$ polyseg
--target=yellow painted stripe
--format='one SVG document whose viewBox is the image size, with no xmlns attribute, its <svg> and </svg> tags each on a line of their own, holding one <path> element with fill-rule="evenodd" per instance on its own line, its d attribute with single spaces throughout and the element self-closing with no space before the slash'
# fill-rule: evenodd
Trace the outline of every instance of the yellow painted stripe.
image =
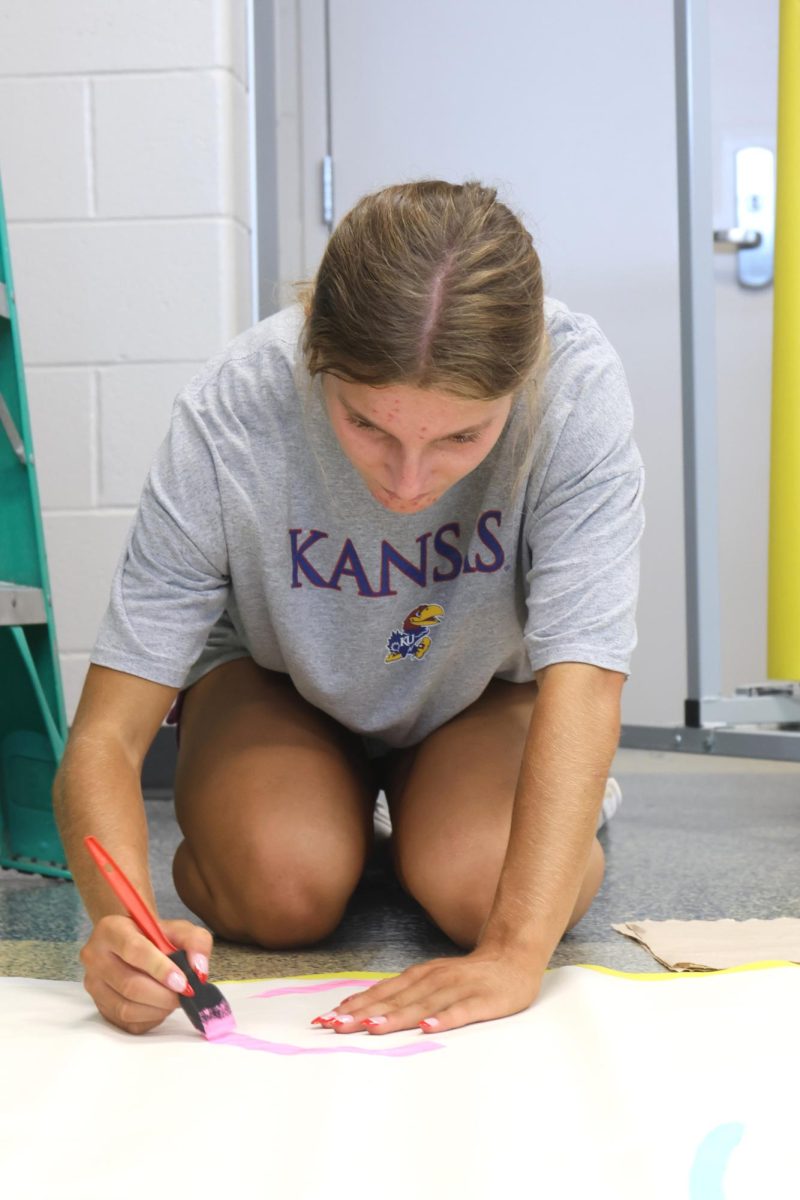
<svg viewBox="0 0 800 1200">
<path fill-rule="evenodd" d="M 626 979 L 651 981 L 656 980 L 673 980 L 683 978 L 692 978 L 782 967 L 795 967 L 799 965 L 786 960 L 765 960 L 723 969 L 703 971 L 659 972 L 632 973 L 594 964 L 564 964 L 579 966 L 585 969 Z M 349 971 L 347 972 L 310 974 L 283 977 L 214 981 L 217 986 L 224 986 L 230 983 L 247 983 L 252 984 L 268 982 L 279 982 L 285 986 L 294 981 L 334 980 L 339 979 L 381 979 L 394 977 L 402 972 L 383 972 Z M 547 973 L 562 968 L 548 968 Z"/>
<path fill-rule="evenodd" d="M 284 984 L 294 981 L 348 979 L 365 979 L 392 978 L 401 972 L 381 972 L 359 971 L 355 970 L 332 973 L 307 974 L 284 977 L 274 977 L 239 979 L 234 980 L 212 981 L 217 986 L 223 986 L 227 983 L 255 983 L 279 981 Z"/>
<path fill-rule="evenodd" d="M 771 679 L 800 679 L 800 640 L 797 617 L 800 606 L 800 352 L 798 348 L 798 329 L 800 325 L 800 232 L 796 223 L 800 206 L 800 0 L 781 0 L 779 30 L 778 94 L 773 331 L 772 357 L 772 405 L 768 590 L 768 639 L 767 672 Z"/>
<path fill-rule="evenodd" d="M 577 964 L 587 969 L 628 979 L 651 980 L 671 980 L 683 978 L 700 977 L 782 967 L 790 967 L 799 965 L 786 960 L 766 960 L 758 962 L 744 964 L 728 968 L 703 971 L 690 970 L 666 972 L 635 973 L 625 972 L 593 964 Z"/>
</svg>

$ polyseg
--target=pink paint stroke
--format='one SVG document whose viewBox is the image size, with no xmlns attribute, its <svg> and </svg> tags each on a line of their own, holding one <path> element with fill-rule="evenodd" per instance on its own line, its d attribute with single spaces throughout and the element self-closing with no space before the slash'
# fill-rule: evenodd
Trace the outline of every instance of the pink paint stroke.
<svg viewBox="0 0 800 1200">
<path fill-rule="evenodd" d="M 325 1047 L 307 1047 L 268 1041 L 245 1034 L 229 1032 L 214 1038 L 213 1044 L 232 1046 L 250 1050 L 263 1051 L 283 1055 L 314 1054 L 334 1054 L 347 1053 L 377 1056 L 404 1057 L 445 1048 L 443 1044 L 432 1041 L 429 1035 L 421 1035 L 420 1041 L 390 1048 L 368 1048 L 363 1046 L 343 1044 Z M 336 979 L 312 983 L 306 983 L 274 988 L 256 994 L 250 998 L 270 998 L 283 995 L 312 993 L 357 986 L 367 988 L 380 980 L 374 979 Z M 334 1035 L 337 1041 L 345 1042 L 350 1035 Z"/>
<path fill-rule="evenodd" d="M 251 998 L 268 998 L 283 995 L 326 991 L 348 987 L 370 987 L 374 983 L 383 981 L 376 979 L 338 979 L 311 984 L 296 985 L 273 988 L 257 994 Z"/>
<path fill-rule="evenodd" d="M 334 1047 L 302 1047 L 290 1044 L 270 1042 L 243 1034 L 231 1033 L 215 1039 L 211 1044 L 233 1046 L 251 1050 L 263 1051 L 283 1055 L 348 1053 L 378 1056 L 403 1057 L 445 1048 L 443 1044 L 434 1042 L 426 1035 L 419 1042 L 386 1049 L 343 1045 Z"/>
</svg>

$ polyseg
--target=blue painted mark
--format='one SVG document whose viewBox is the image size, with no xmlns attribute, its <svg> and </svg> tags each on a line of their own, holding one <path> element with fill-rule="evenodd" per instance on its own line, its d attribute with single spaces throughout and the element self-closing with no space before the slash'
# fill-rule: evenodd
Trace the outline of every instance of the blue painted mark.
<svg viewBox="0 0 800 1200">
<path fill-rule="evenodd" d="M 730 1156 L 742 1138 L 745 1126 L 739 1122 L 731 1122 L 718 1126 L 709 1133 L 700 1144 L 690 1173 L 690 1200 L 725 1200 L 723 1187 L 724 1177 Z"/>
</svg>

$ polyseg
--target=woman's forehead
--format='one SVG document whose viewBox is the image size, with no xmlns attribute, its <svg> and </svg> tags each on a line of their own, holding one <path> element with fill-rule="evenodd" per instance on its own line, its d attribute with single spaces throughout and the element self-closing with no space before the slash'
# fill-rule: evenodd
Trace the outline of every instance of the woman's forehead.
<svg viewBox="0 0 800 1200">
<path fill-rule="evenodd" d="M 491 411 L 503 407 L 508 397 L 481 400 L 455 396 L 451 393 L 434 389 L 424 389 L 402 384 L 393 384 L 380 387 L 374 387 L 360 382 L 344 380 L 338 377 L 326 376 L 326 393 L 352 408 L 370 407 L 391 411 L 421 409 L 444 416 L 459 416 L 475 421 L 485 420 Z"/>
</svg>

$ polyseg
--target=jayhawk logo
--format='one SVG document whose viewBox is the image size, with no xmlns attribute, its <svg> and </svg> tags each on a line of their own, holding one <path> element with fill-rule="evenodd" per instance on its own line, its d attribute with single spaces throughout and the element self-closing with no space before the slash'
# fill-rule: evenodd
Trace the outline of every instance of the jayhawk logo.
<svg viewBox="0 0 800 1200">
<path fill-rule="evenodd" d="M 414 609 L 405 619 L 402 629 L 392 631 L 387 640 L 387 652 L 384 662 L 389 663 L 405 658 L 421 659 L 427 652 L 431 645 L 430 628 L 439 624 L 445 614 L 445 610 L 438 604 L 423 604 Z"/>
</svg>

